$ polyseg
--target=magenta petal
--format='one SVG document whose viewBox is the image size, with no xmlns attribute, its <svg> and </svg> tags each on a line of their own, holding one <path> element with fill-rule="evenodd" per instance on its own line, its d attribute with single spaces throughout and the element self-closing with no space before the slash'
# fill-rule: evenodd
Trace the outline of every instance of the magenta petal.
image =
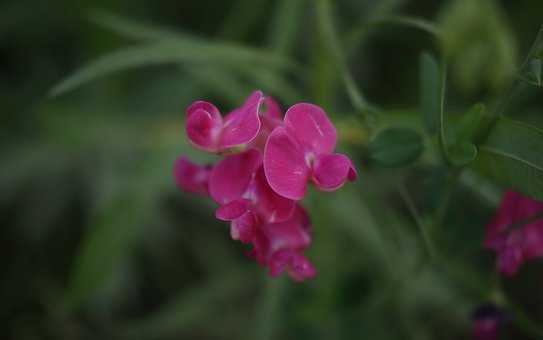
<svg viewBox="0 0 543 340">
<path fill-rule="evenodd" d="M 209 191 L 212 198 L 219 204 L 225 204 L 240 199 L 247 190 L 254 173 L 261 163 L 261 157 L 259 151 L 252 149 L 242 153 L 228 156 L 221 161 L 214 167 L 209 180 Z"/>
<path fill-rule="evenodd" d="M 348 180 L 352 182 L 356 181 L 358 178 L 358 173 L 356 169 L 352 163 L 351 161 L 351 164 L 348 175 Z"/>
<path fill-rule="evenodd" d="M 236 200 L 225 204 L 221 206 L 216 210 L 215 215 L 217 219 L 225 221 L 231 221 L 236 219 L 248 211 L 249 207 L 250 201 L 245 199 L 239 199 L 241 200 Z"/>
<path fill-rule="evenodd" d="M 315 105 L 306 103 L 296 104 L 289 108 L 285 116 L 284 123 L 288 131 L 294 135 L 296 139 L 300 142 L 306 151 L 311 151 L 317 154 L 333 152 L 336 144 L 336 130 L 332 123 L 328 118 L 325 112 L 319 107 Z"/>
<path fill-rule="evenodd" d="M 523 234 L 523 248 L 524 256 L 527 260 L 536 258 L 543 257 L 543 220 L 539 220 L 532 223 L 526 226 L 522 232 Z"/>
<path fill-rule="evenodd" d="M 272 97 L 266 97 L 264 100 L 265 108 L 266 110 L 262 115 L 273 119 L 282 120 L 283 116 L 280 106 Z"/>
<path fill-rule="evenodd" d="M 259 117 L 259 110 L 263 99 L 263 95 L 259 90 L 253 93 L 242 107 L 234 110 L 225 117 L 223 127 L 220 143 L 220 149 L 226 149 L 233 148 L 248 144 L 250 142 L 255 139 L 260 129 L 261 125 Z"/>
<path fill-rule="evenodd" d="M 283 222 L 264 225 L 263 230 L 270 242 L 270 250 L 273 252 L 284 249 L 301 250 L 310 245 L 311 241 L 311 237 L 309 219 L 306 212 L 301 206 L 297 205 L 293 214 L 289 220 Z"/>
<path fill-rule="evenodd" d="M 269 267 L 269 275 L 272 277 L 276 277 L 283 273 L 287 267 L 292 257 L 292 252 L 287 250 L 279 251 L 274 253 L 271 258 L 268 265 Z"/>
<path fill-rule="evenodd" d="M 276 277 L 286 270 L 294 281 L 300 282 L 307 279 L 315 277 L 317 273 L 314 267 L 308 259 L 297 251 L 285 250 L 275 252 L 272 256 L 269 263 L 269 276 Z"/>
<path fill-rule="evenodd" d="M 298 144 L 283 127 L 277 127 L 270 135 L 266 144 L 263 159 L 264 168 L 266 177 L 271 188 L 278 194 L 286 198 L 294 200 L 299 200 L 304 197 L 306 190 L 309 173 L 309 169 L 305 161 L 304 155 Z"/>
<path fill-rule="evenodd" d="M 317 275 L 317 271 L 311 262 L 303 255 L 298 253 L 294 253 L 290 261 L 289 266 L 287 270 L 292 279 L 299 282 L 315 277 Z"/>
<path fill-rule="evenodd" d="M 512 276 L 517 273 L 518 270 L 523 261 L 521 248 L 510 247 L 505 249 L 505 250 L 498 254 L 498 261 L 497 265 L 500 272 L 507 276 Z"/>
<path fill-rule="evenodd" d="M 211 103 L 204 101 L 196 101 L 190 105 L 186 110 L 186 118 L 190 117 L 193 113 L 199 110 L 203 110 L 209 113 L 213 119 L 218 120 L 222 122 L 222 118 L 219 110 Z"/>
<path fill-rule="evenodd" d="M 217 152 L 217 146 L 221 131 L 222 121 L 219 116 L 217 117 L 202 109 L 194 110 L 187 119 L 186 128 L 187 135 L 192 144 L 201 149 L 212 152 Z"/>
<path fill-rule="evenodd" d="M 347 156 L 340 154 L 327 154 L 325 155 L 319 155 L 315 160 L 313 168 L 313 180 L 319 189 L 326 191 L 332 191 L 337 189 L 342 186 L 349 177 L 352 171 L 352 163 Z"/>
<path fill-rule="evenodd" d="M 290 218 L 294 212 L 295 202 L 279 195 L 274 192 L 269 185 L 265 176 L 262 166 L 257 172 L 255 179 L 255 183 L 256 205 L 255 209 L 263 218 L 266 223 L 282 222 Z"/>
<path fill-rule="evenodd" d="M 255 215 L 249 211 L 242 215 L 238 218 L 231 222 L 231 228 L 230 230 L 232 239 L 241 241 L 243 243 L 248 243 L 252 242 L 255 236 L 255 232 L 257 224 Z"/>
<path fill-rule="evenodd" d="M 175 161 L 174 166 L 174 176 L 177 186 L 183 191 L 206 195 L 208 194 L 208 181 L 211 170 L 211 166 L 200 166 L 191 162 L 185 157 L 182 156 Z"/>
</svg>

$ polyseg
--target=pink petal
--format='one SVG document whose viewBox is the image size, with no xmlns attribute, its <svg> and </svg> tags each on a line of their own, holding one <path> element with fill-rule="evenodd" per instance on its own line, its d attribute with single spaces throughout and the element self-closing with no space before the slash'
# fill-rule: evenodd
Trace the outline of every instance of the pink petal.
<svg viewBox="0 0 543 340">
<path fill-rule="evenodd" d="M 243 243 L 248 243 L 252 242 L 255 236 L 257 225 L 256 219 L 252 212 L 249 211 L 242 215 L 238 218 L 231 222 L 231 228 L 230 230 L 232 239 L 241 241 Z"/>
<path fill-rule="evenodd" d="M 186 123 L 186 132 L 188 137 L 192 144 L 198 148 L 211 152 L 217 152 L 217 146 L 220 135 L 222 124 L 222 119 L 218 118 L 207 111 L 201 109 L 193 110 L 188 117 Z"/>
<path fill-rule="evenodd" d="M 260 152 L 254 149 L 251 149 L 246 152 L 225 157 L 225 158 L 216 165 L 211 173 L 209 181 L 209 191 L 212 198 L 219 204 L 225 204 L 241 198 L 247 190 L 254 173 L 261 164 L 261 159 Z"/>
<path fill-rule="evenodd" d="M 280 106 L 277 102 L 276 100 L 271 97 L 266 97 L 264 100 L 264 106 L 265 112 L 261 113 L 261 117 L 262 116 L 268 117 L 273 119 L 282 120 L 283 116 Z"/>
<path fill-rule="evenodd" d="M 214 120 L 218 120 L 222 122 L 222 118 L 219 110 L 211 103 L 204 101 L 196 101 L 190 105 L 186 110 L 186 118 L 190 117 L 193 113 L 199 110 L 203 110 L 207 112 L 211 115 Z"/>
<path fill-rule="evenodd" d="M 506 230 L 515 222 L 515 213 L 517 210 L 520 201 L 522 197 L 517 193 L 513 191 L 507 191 L 504 195 L 501 202 L 496 214 L 493 219 L 486 227 L 485 247 L 489 248 L 494 238 L 495 238 Z"/>
<path fill-rule="evenodd" d="M 291 259 L 289 266 L 287 270 L 289 274 L 294 281 L 300 282 L 306 280 L 304 279 L 309 279 L 313 278 L 317 275 L 317 271 L 313 265 L 306 257 L 299 253 L 294 253 Z"/>
<path fill-rule="evenodd" d="M 524 262 L 522 245 L 523 247 L 523 234 L 521 230 L 515 229 L 508 233 L 505 239 L 505 243 L 501 244 L 501 247 L 497 249 L 498 255 L 498 268 L 504 275 L 511 276 L 515 274 L 522 263 Z"/>
<path fill-rule="evenodd" d="M 294 281 L 300 282 L 307 279 L 315 277 L 317 273 L 316 270 L 309 260 L 298 251 L 282 250 L 273 254 L 269 264 L 269 275 L 273 277 L 277 277 L 286 270 Z"/>
<path fill-rule="evenodd" d="M 271 258 L 268 265 L 269 267 L 269 275 L 272 277 L 277 277 L 283 273 L 286 269 L 290 262 L 292 257 L 292 252 L 288 250 L 280 251 L 274 253 Z"/>
<path fill-rule="evenodd" d="M 211 171 L 211 166 L 200 166 L 189 161 L 186 157 L 182 156 L 175 161 L 174 166 L 174 176 L 177 186 L 183 191 L 205 195 L 208 195 L 208 181 Z"/>
<path fill-rule="evenodd" d="M 261 123 L 259 117 L 259 110 L 264 97 L 261 91 L 255 91 L 247 100 L 245 104 L 240 108 L 236 109 L 226 116 L 224 122 L 220 143 L 220 148 L 225 149 L 234 148 L 245 145 L 249 143 L 256 138 L 261 126 Z"/>
<path fill-rule="evenodd" d="M 303 198 L 305 194 L 310 170 L 307 165 L 303 153 L 298 144 L 283 127 L 277 127 L 270 135 L 266 144 L 264 153 L 263 162 L 266 177 L 271 188 L 278 194 L 286 198 L 294 200 L 299 200 Z"/>
<path fill-rule="evenodd" d="M 255 208 L 259 215 L 263 217 L 265 223 L 281 222 L 290 218 L 294 212 L 295 202 L 291 200 L 278 195 L 271 188 L 268 183 L 264 173 L 263 166 L 257 172 L 255 179 L 255 193 L 256 197 Z"/>
<path fill-rule="evenodd" d="M 523 245 L 524 257 L 527 259 L 532 259 L 536 258 L 543 257 L 543 220 L 539 220 L 532 223 L 524 228 L 522 232 L 523 234 Z"/>
<path fill-rule="evenodd" d="M 306 212 L 301 206 L 297 205 L 291 218 L 286 221 L 278 223 L 268 224 L 262 227 L 264 233 L 270 241 L 270 251 L 273 252 L 286 249 L 297 250 L 302 250 L 311 244 L 311 237 L 309 219 Z"/>
<path fill-rule="evenodd" d="M 511 247 L 506 249 L 498 255 L 498 261 L 497 265 L 500 272 L 507 276 L 512 276 L 517 273 L 518 270 L 523 261 L 521 249 Z"/>
<path fill-rule="evenodd" d="M 319 189 L 326 191 L 332 191 L 337 189 L 342 186 L 349 177 L 353 177 L 352 173 L 353 169 L 352 163 L 349 158 L 342 154 L 326 154 L 324 155 L 320 155 L 316 157 L 313 168 L 313 180 Z"/>
<path fill-rule="evenodd" d="M 249 207 L 250 201 L 245 199 L 239 199 L 241 200 L 236 200 L 225 204 L 221 206 L 216 210 L 215 215 L 217 219 L 225 221 L 231 221 L 236 219 L 248 211 Z"/>
<path fill-rule="evenodd" d="M 352 163 L 351 161 L 351 164 L 348 175 L 348 180 L 352 182 L 356 181 L 358 178 L 358 174 L 356 169 Z"/>
<path fill-rule="evenodd" d="M 315 105 L 306 103 L 299 103 L 289 108 L 285 116 L 284 123 L 287 129 L 300 143 L 306 151 L 311 151 L 317 154 L 333 152 L 336 144 L 336 130 L 324 111 L 319 107 Z"/>
<path fill-rule="evenodd" d="M 279 106 L 277 102 L 270 97 L 266 97 L 264 100 L 264 104 L 259 113 L 260 116 L 261 126 L 260 130 L 256 138 L 252 141 L 251 146 L 263 151 L 268 138 L 270 133 L 277 127 L 283 125 L 282 116 L 283 116 Z"/>
</svg>

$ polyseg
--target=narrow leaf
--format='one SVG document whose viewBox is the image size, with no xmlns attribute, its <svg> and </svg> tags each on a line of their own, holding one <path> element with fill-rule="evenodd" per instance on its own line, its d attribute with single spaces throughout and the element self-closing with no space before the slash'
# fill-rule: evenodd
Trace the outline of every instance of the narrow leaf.
<svg viewBox="0 0 543 340">
<path fill-rule="evenodd" d="M 198 41 L 189 39 L 172 39 L 144 45 L 126 48 L 103 56 L 85 66 L 55 86 L 51 91 L 51 95 L 55 96 L 74 89 L 83 84 L 100 77 L 123 70 L 144 66 L 171 63 L 184 63 L 189 62 L 213 65 L 230 65 L 279 68 L 285 68 L 289 66 L 289 62 L 284 58 L 259 50 L 226 43 Z"/>
<path fill-rule="evenodd" d="M 104 28 L 126 38 L 145 41 L 146 40 L 150 41 L 157 40 L 171 39 L 190 38 L 189 34 L 184 34 L 180 32 L 170 29 L 142 23 L 132 20 L 101 10 L 92 12 L 90 17 L 91 21 Z"/>
</svg>

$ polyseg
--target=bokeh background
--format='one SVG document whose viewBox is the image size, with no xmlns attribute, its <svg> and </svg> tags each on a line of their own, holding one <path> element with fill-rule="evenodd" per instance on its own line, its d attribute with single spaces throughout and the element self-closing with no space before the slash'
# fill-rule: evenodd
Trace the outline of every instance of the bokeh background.
<svg viewBox="0 0 543 340">
<path fill-rule="evenodd" d="M 451 115 L 481 101 L 491 105 L 499 101 L 543 22 L 542 0 L 381 0 L 336 0 L 322 7 L 323 0 L 142 1 L 106 0 L 10 0 L 0 3 L 0 258 L 1 278 L 0 339 L 348 339 L 469 339 L 472 310 L 484 302 L 505 302 L 514 321 L 504 330 L 507 339 L 536 339 L 534 328 L 543 324 L 543 263 L 527 264 L 515 279 L 499 280 L 494 273 L 494 255 L 480 248 L 485 226 L 499 201 L 502 187 L 468 172 L 454 193 L 441 230 L 440 245 L 451 261 L 429 265 L 412 213 L 415 208 L 423 220 L 429 218 L 445 179 L 430 155 L 404 170 L 382 169 L 367 162 L 365 145 L 370 137 L 350 102 L 335 60 L 344 57 L 354 80 L 371 102 L 383 109 L 388 123 L 419 127 L 419 57 L 422 51 L 444 51 L 451 58 L 448 100 Z M 342 135 L 340 148 L 354 159 L 362 176 L 358 182 L 331 194 L 312 192 L 306 202 L 313 219 L 314 241 L 308 254 L 320 272 L 315 280 L 296 284 L 285 278 L 270 279 L 264 270 L 244 256 L 244 247 L 230 239 L 227 224 L 214 220 L 212 202 L 179 191 L 172 180 L 172 161 L 182 153 L 201 163 L 214 159 L 188 147 L 184 133 L 184 110 L 194 99 L 210 99 L 225 111 L 238 105 L 256 87 L 277 98 L 285 108 L 297 101 L 312 101 L 326 108 Z M 509 114 L 543 128 L 541 89 L 528 89 L 509 106 Z M 428 32 L 400 23 L 407 16 L 432 21 L 444 36 L 440 46 Z M 330 18 L 339 40 L 331 46 L 322 19 Z M 93 69 L 61 83 L 84 65 L 99 58 Z"/>
</svg>

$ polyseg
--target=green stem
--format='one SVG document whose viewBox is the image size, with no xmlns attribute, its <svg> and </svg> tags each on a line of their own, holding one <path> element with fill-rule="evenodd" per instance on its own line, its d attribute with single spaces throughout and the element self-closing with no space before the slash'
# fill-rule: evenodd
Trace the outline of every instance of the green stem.
<svg viewBox="0 0 543 340">
<path fill-rule="evenodd" d="M 434 228 L 441 226 L 443 222 L 445 217 L 457 183 L 462 172 L 464 168 L 455 168 L 448 174 L 444 190 L 442 194 L 440 204 L 436 210 L 434 218 Z"/>
<path fill-rule="evenodd" d="M 349 71 L 346 60 L 342 52 L 334 27 L 332 16 L 332 12 L 329 0 L 316 0 L 316 4 L 317 20 L 322 37 L 340 75 L 352 105 L 364 118 L 369 125 L 374 125 L 376 111 L 375 107 L 369 104 Z"/>
<path fill-rule="evenodd" d="M 418 211 L 407 189 L 403 183 L 399 185 L 398 190 L 404 201 L 408 209 L 412 215 L 419 229 L 426 247 L 427 252 L 430 257 L 431 261 L 435 261 L 437 257 L 436 247 L 434 245 L 431 238 L 430 233 L 427 227 L 422 220 Z"/>
<path fill-rule="evenodd" d="M 265 278 L 264 286 L 258 307 L 257 316 L 254 332 L 254 339 L 266 340 L 275 338 L 280 320 L 282 301 L 288 287 L 288 278 L 284 276 L 275 279 Z"/>
</svg>

